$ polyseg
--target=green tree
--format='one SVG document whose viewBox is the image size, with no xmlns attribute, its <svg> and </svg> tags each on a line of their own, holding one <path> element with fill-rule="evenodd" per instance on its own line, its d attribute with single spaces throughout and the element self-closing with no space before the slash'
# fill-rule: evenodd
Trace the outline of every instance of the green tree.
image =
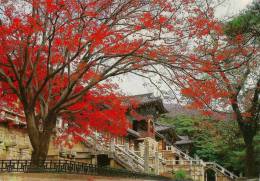
<svg viewBox="0 0 260 181">
<path fill-rule="evenodd" d="M 193 146 L 191 154 L 195 154 L 205 161 L 212 161 L 218 163 L 228 169 L 236 173 L 236 174 L 243 173 L 245 168 L 245 152 L 246 154 L 245 145 L 242 135 L 239 129 L 238 125 L 236 121 L 230 120 L 221 121 L 204 116 L 198 116 L 194 117 L 181 115 L 174 118 L 168 117 L 167 116 L 160 118 L 160 122 L 166 124 L 174 126 L 177 134 L 182 135 L 188 135 L 193 141 Z M 254 140 L 254 145 L 257 145 L 255 150 L 257 157 L 256 165 L 260 165 L 260 133 L 258 132 Z"/>
<path fill-rule="evenodd" d="M 248 111 L 255 112 L 254 117 L 251 118 L 251 124 L 245 123 L 238 121 L 239 128 L 244 140 L 246 149 L 244 150 L 246 154 L 245 159 L 246 164 L 245 169 L 246 175 L 250 177 L 257 176 L 257 170 L 260 170 L 256 166 L 259 161 L 259 154 L 256 142 L 260 143 L 258 138 L 259 134 L 260 104 L 260 91 L 259 87 L 260 83 L 260 79 L 259 74 L 255 74 L 254 80 L 256 78 L 258 88 L 255 88 L 255 92 L 253 94 L 253 98 L 251 102 L 251 107 Z M 242 36 L 245 43 L 249 42 L 251 45 L 255 46 L 257 51 L 259 51 L 260 39 L 260 6 L 259 1 L 255 0 L 252 5 L 248 7 L 248 9 L 232 20 L 227 23 L 225 30 L 226 34 L 231 37 L 235 37 Z M 239 86 L 241 87 L 236 88 L 239 90 L 243 90 L 242 86 L 246 87 L 250 86 L 250 83 Z M 249 91 L 245 90 L 242 94 L 246 95 Z M 250 100 L 246 100 L 245 104 L 249 103 Z M 250 69 L 247 69 L 247 72 L 250 72 Z M 244 78 L 247 78 L 246 73 Z M 237 107 L 237 112 L 240 109 Z M 245 108 L 249 106 L 244 105 Z"/>
</svg>

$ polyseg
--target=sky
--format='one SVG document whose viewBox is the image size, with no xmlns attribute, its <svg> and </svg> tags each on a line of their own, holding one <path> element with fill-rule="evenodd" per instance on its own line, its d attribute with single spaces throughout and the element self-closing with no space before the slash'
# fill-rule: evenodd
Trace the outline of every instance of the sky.
<svg viewBox="0 0 260 181">
<path fill-rule="evenodd" d="M 116 82 L 118 82 L 119 86 L 123 93 L 127 94 L 128 95 L 133 95 L 149 93 L 159 94 L 159 93 L 156 89 L 151 86 L 144 86 L 144 85 L 147 81 L 143 78 L 130 74 L 128 75 L 121 76 L 119 81 L 117 78 Z M 251 4 L 253 0 L 226 0 L 221 6 L 216 9 L 216 16 L 219 18 L 227 17 L 231 17 L 237 14 L 241 11 L 246 8 L 247 5 Z"/>
<path fill-rule="evenodd" d="M 231 16 L 238 14 L 239 12 L 245 8 L 247 8 L 245 7 L 253 2 L 253 0 L 226 0 L 224 4 L 221 7 L 217 8 L 216 16 L 220 17 Z"/>
</svg>

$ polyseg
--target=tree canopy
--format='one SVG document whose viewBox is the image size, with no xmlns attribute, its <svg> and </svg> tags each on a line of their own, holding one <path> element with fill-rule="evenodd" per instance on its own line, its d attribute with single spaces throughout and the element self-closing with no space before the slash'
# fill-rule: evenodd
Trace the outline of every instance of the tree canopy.
<svg viewBox="0 0 260 181">
<path fill-rule="evenodd" d="M 233 119 L 237 121 L 245 143 L 246 151 L 246 175 L 250 177 L 256 176 L 255 160 L 256 156 L 254 152 L 254 147 L 253 140 L 259 129 L 260 111 L 260 83 L 259 38 L 259 19 L 260 17 L 259 4 L 256 3 L 246 11 L 227 23 L 223 24 L 223 35 L 216 34 L 212 34 L 205 42 L 210 45 L 205 48 L 202 46 L 197 48 L 196 59 L 203 61 L 205 66 L 201 67 L 193 74 L 195 78 L 188 80 L 185 88 L 182 88 L 182 94 L 191 99 L 192 100 L 191 107 L 202 110 L 205 114 L 210 115 L 214 112 L 225 113 L 232 113 Z"/>
<path fill-rule="evenodd" d="M 154 67 L 160 64 L 169 69 L 169 67 L 176 68 L 180 74 L 188 74 L 184 69 L 189 67 L 190 52 L 188 42 L 210 33 L 204 24 L 213 31 L 221 31 L 218 22 L 205 20 L 206 16 L 213 19 L 213 9 L 202 1 L 184 0 L 169 1 L 163 0 L 125 0 L 121 1 L 113 0 L 83 1 L 45 0 L 41 1 L 31 0 L 4 0 L 0 7 L 0 92 L 2 105 L 16 110 L 25 114 L 29 137 L 33 148 L 32 161 L 37 165 L 37 160 L 45 160 L 51 135 L 59 116 L 68 123 L 69 127 L 68 131 L 74 135 L 85 135 L 94 129 L 121 135 L 125 133 L 127 126 L 127 121 L 125 115 L 127 108 L 123 103 L 123 97 L 115 91 L 115 85 L 108 81 L 110 77 L 130 72 L 138 74 L 149 72 L 154 72 Z"/>
</svg>

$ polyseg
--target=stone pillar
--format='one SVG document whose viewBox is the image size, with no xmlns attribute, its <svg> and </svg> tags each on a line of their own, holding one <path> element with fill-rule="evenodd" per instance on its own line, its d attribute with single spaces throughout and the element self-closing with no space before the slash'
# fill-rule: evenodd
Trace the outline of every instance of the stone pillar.
<svg viewBox="0 0 260 181">
<path fill-rule="evenodd" d="M 201 179 L 204 180 L 205 178 L 206 171 L 204 166 L 203 165 L 202 161 L 200 159 L 199 167 L 201 168 L 199 169 L 201 173 L 200 176 L 201 174 Z M 207 179 L 207 176 L 206 177 Z"/>
<path fill-rule="evenodd" d="M 144 142 L 144 169 L 145 173 L 149 173 L 149 141 L 145 139 Z"/>
<path fill-rule="evenodd" d="M 124 148 L 125 146 L 125 150 L 129 150 L 129 143 L 126 143 L 125 141 Z"/>
<path fill-rule="evenodd" d="M 97 152 L 97 139 L 96 130 L 94 133 L 94 152 Z"/>
<path fill-rule="evenodd" d="M 155 174 L 158 175 L 160 174 L 160 170 L 158 169 L 160 169 L 159 160 L 159 154 L 157 150 L 155 153 Z"/>
<path fill-rule="evenodd" d="M 94 157 L 92 157 L 91 162 L 93 165 L 97 165 L 97 155 L 94 155 Z"/>
<path fill-rule="evenodd" d="M 112 168 L 116 168 L 116 164 L 114 159 L 110 159 L 110 167 Z"/>
<path fill-rule="evenodd" d="M 111 138 L 110 147 L 110 151 L 113 152 L 115 151 L 115 138 Z"/>
</svg>

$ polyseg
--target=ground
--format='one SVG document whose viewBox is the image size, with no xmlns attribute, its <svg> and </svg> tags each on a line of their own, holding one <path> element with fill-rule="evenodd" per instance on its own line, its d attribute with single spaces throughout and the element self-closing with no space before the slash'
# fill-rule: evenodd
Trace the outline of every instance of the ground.
<svg viewBox="0 0 260 181">
<path fill-rule="evenodd" d="M 89 176 L 85 175 L 67 174 L 47 174 L 49 173 L 43 174 L 38 174 L 28 173 L 30 174 L 24 173 L 9 173 L 11 174 L 5 173 L 0 174 L 0 181 L 111 181 L 109 180 L 116 181 L 150 181 L 148 180 L 136 179 L 132 179 L 113 177 L 109 177 Z"/>
</svg>

